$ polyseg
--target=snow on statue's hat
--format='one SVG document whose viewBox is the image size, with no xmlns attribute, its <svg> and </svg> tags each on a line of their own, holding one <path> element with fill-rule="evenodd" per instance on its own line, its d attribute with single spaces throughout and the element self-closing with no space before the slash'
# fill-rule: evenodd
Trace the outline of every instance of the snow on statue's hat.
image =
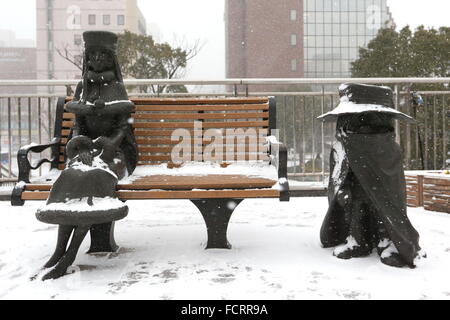
<svg viewBox="0 0 450 320">
<path fill-rule="evenodd" d="M 395 109 L 394 110 L 393 92 L 389 87 L 357 84 L 350 83 L 348 84 L 344 84 L 339 87 L 340 102 L 335 109 L 317 118 L 323 121 L 336 121 L 340 115 L 349 114 L 356 114 L 368 112 L 379 112 L 392 115 L 392 118 L 403 120 L 413 123 L 416 121 L 413 118 Z"/>
<path fill-rule="evenodd" d="M 83 37 L 86 49 L 93 47 L 100 47 L 108 49 L 115 52 L 117 46 L 118 36 L 114 33 L 107 31 L 87 31 L 83 33 Z"/>
</svg>

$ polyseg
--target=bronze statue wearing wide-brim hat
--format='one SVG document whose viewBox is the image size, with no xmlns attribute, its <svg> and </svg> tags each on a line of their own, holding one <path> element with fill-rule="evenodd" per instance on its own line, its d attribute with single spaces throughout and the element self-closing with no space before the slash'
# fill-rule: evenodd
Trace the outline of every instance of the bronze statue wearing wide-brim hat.
<svg viewBox="0 0 450 320">
<path fill-rule="evenodd" d="M 340 103 L 331 111 L 320 116 L 317 119 L 324 121 L 336 121 L 339 116 L 347 114 L 359 114 L 369 112 L 377 112 L 386 114 L 390 116 L 394 119 L 406 121 L 410 123 L 415 123 L 416 121 L 411 117 L 395 109 L 394 106 L 393 91 L 388 87 L 349 83 L 347 84 L 342 84 L 339 88 Z"/>
</svg>

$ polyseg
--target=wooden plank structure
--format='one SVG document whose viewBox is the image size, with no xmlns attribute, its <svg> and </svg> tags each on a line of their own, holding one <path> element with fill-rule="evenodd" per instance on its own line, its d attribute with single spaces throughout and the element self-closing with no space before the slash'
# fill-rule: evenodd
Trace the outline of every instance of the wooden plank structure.
<svg viewBox="0 0 450 320">
<path fill-rule="evenodd" d="M 276 106 L 274 98 L 262 97 L 235 97 L 231 98 L 149 98 L 131 99 L 136 108 L 132 114 L 132 124 L 139 152 L 138 159 L 138 166 L 167 164 L 167 172 L 161 175 L 142 176 L 130 183 L 118 183 L 117 194 L 120 200 L 157 199 L 189 199 L 199 208 L 205 220 L 208 231 L 208 248 L 224 248 L 229 246 L 226 236 L 227 225 L 235 206 L 228 205 L 231 200 L 238 205 L 243 199 L 254 198 L 278 198 L 282 201 L 289 201 L 289 186 L 287 178 L 287 150 L 284 145 L 267 137 L 276 126 Z M 29 177 L 31 169 L 35 169 L 45 162 L 50 162 L 53 169 L 64 170 L 66 165 L 65 147 L 69 139 L 75 116 L 65 110 L 65 106 L 72 98 L 60 98 L 57 105 L 54 138 L 49 144 L 26 146 L 18 152 L 19 182 L 14 188 L 11 201 L 13 205 L 23 205 L 26 200 L 44 200 L 48 198 L 52 183 L 30 183 Z M 261 162 L 279 173 L 276 179 L 268 179 L 240 174 L 177 175 L 170 172 L 171 168 L 178 167 L 183 164 L 173 160 L 173 150 L 178 146 L 182 162 L 201 162 L 211 158 L 222 167 L 226 167 L 234 161 Z M 52 159 L 43 159 L 35 166 L 31 165 L 27 157 L 30 152 L 40 153 L 50 147 L 52 151 Z M 214 140 L 214 151 L 207 147 Z"/>
<path fill-rule="evenodd" d="M 407 204 L 408 206 L 413 207 L 422 207 L 423 205 L 423 175 L 417 174 L 405 174 L 406 182 Z"/>
<path fill-rule="evenodd" d="M 425 210 L 450 213 L 450 175 L 432 173 L 423 171 L 425 172 L 406 173 L 407 191 L 407 204 L 411 207 L 424 207 Z"/>
<path fill-rule="evenodd" d="M 447 177 L 425 176 L 423 182 L 423 194 L 424 208 L 427 210 L 433 211 L 450 213 L 450 176 L 447 175 Z"/>
</svg>

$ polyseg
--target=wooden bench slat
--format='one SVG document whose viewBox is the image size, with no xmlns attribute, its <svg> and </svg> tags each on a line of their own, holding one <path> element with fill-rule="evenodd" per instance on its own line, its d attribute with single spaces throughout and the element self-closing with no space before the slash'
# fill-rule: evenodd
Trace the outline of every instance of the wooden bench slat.
<svg viewBox="0 0 450 320">
<path fill-rule="evenodd" d="M 229 122 L 202 122 L 202 127 L 205 128 L 247 128 L 268 127 L 269 123 L 268 121 L 233 121 Z M 134 128 L 186 128 L 191 129 L 189 128 L 194 128 L 194 122 L 135 122 L 133 125 Z"/>
<path fill-rule="evenodd" d="M 215 113 L 151 113 L 134 113 L 133 116 L 134 119 L 151 119 L 155 120 L 166 119 L 186 119 L 195 120 L 218 119 L 245 119 L 264 118 L 268 118 L 269 116 L 268 112 L 243 112 L 239 113 L 223 112 L 217 112 Z M 74 120 L 76 116 L 72 113 L 66 112 L 63 115 L 63 120 L 68 122 Z"/>
<path fill-rule="evenodd" d="M 238 153 L 242 152 L 249 153 L 259 153 L 267 151 L 267 147 L 263 145 L 251 144 L 238 146 L 234 145 L 216 145 L 215 150 L 221 149 L 225 153 L 232 153 L 230 152 Z M 157 146 L 138 146 L 139 153 L 172 153 L 174 146 L 163 147 L 159 145 Z M 190 146 L 192 151 L 195 148 L 194 144 L 192 143 L 190 144 L 184 144 L 185 147 Z M 204 143 L 202 151 L 204 152 L 204 148 L 205 144 Z"/>
<path fill-rule="evenodd" d="M 253 105 L 249 104 L 245 105 L 235 105 L 229 104 L 231 105 L 136 105 L 135 112 L 146 111 L 164 111 L 162 112 L 171 111 L 228 111 L 257 110 L 261 110 L 265 111 L 269 109 L 268 104 L 257 104 Z"/>
<path fill-rule="evenodd" d="M 137 137 L 146 137 L 144 136 L 161 137 L 167 136 L 171 137 L 173 133 L 173 130 L 147 130 L 142 129 L 138 130 L 134 130 L 134 135 Z M 242 137 L 242 135 L 238 133 L 233 133 L 233 134 L 222 131 L 222 135 L 229 137 L 238 137 L 236 138 Z M 258 134 L 262 137 L 266 136 L 268 133 L 268 129 L 265 128 L 261 129 L 258 128 Z M 194 130 L 190 130 L 186 128 L 186 129 L 191 135 L 192 137 L 194 134 Z M 234 128 L 230 128 L 228 129 L 232 129 Z"/>
<path fill-rule="evenodd" d="M 161 189 L 241 189 L 264 188 L 271 188 L 277 181 L 263 178 L 240 175 L 211 174 L 206 176 L 190 176 L 168 175 L 154 175 L 140 178 L 134 181 L 130 184 L 119 185 L 118 190 L 138 190 Z"/>
<path fill-rule="evenodd" d="M 272 198 L 279 198 L 280 195 L 278 190 L 272 189 L 257 189 L 255 190 L 216 190 L 194 191 L 138 191 L 140 190 L 132 191 L 119 191 L 117 194 L 119 199 L 124 200 L 137 200 L 160 199 L 196 199 L 229 198 Z M 22 192 L 22 200 L 46 200 L 49 195 L 49 191 L 44 192 Z"/>
<path fill-rule="evenodd" d="M 229 153 L 223 155 L 223 162 L 232 161 L 247 161 L 266 160 L 270 159 L 265 154 L 257 153 L 247 153 L 241 154 Z M 169 154 L 165 155 L 139 155 L 138 160 L 140 164 L 147 162 L 162 161 L 167 162 L 172 160 L 172 156 Z M 195 153 L 190 153 L 185 156 L 189 158 L 189 161 L 194 161 Z"/>
<path fill-rule="evenodd" d="M 140 155 L 138 156 L 138 160 L 139 162 L 152 161 L 165 161 L 163 162 L 171 161 L 171 155 Z"/>
<path fill-rule="evenodd" d="M 252 112 L 250 113 L 173 113 L 169 114 L 163 113 L 159 114 L 151 113 L 152 114 L 144 113 L 138 113 L 134 114 L 133 118 L 138 120 L 143 119 L 149 120 L 172 119 L 176 120 L 183 119 L 199 120 L 216 119 L 249 119 L 268 118 L 269 116 L 268 112 Z"/>
<path fill-rule="evenodd" d="M 251 177 L 243 175 L 211 174 L 213 175 L 201 176 L 194 176 L 190 175 L 186 176 L 174 175 L 155 175 L 140 177 L 131 183 L 123 184 L 118 184 L 117 190 L 152 190 L 156 189 L 171 190 L 211 189 L 242 189 L 265 188 L 271 188 L 278 181 L 269 179 L 257 177 Z M 50 191 L 52 185 L 48 184 L 28 184 L 24 187 L 26 191 Z M 169 168 L 167 172 L 171 172 Z"/>
<path fill-rule="evenodd" d="M 121 199 L 126 200 L 136 199 L 134 200 L 157 199 L 196 199 L 229 198 L 279 198 L 279 191 L 274 189 L 258 189 L 256 190 L 227 190 L 187 191 L 119 191 L 117 196 Z"/>
<path fill-rule="evenodd" d="M 227 104 L 225 105 L 234 104 L 238 104 L 247 103 L 249 104 L 268 103 L 268 98 L 262 97 L 231 97 L 229 98 L 132 98 L 131 101 L 138 105 L 141 104 L 159 104 L 163 105 L 172 104 L 178 105 L 179 104 Z"/>
<path fill-rule="evenodd" d="M 62 127 L 65 128 L 72 128 L 74 123 L 73 121 L 63 121 L 62 123 Z"/>
<path fill-rule="evenodd" d="M 194 144 L 199 145 L 207 146 L 211 144 L 211 141 L 206 141 L 206 137 L 201 143 L 196 143 L 195 139 L 173 140 L 169 138 L 160 138 L 146 139 L 140 138 L 135 140 L 138 146 L 152 146 L 156 145 L 161 146 L 186 145 L 186 146 L 190 145 L 193 146 Z M 240 147 L 242 148 L 246 146 L 253 146 L 255 147 L 268 146 L 268 144 L 260 139 L 259 143 L 251 143 L 250 139 L 246 139 L 245 141 L 237 143 L 227 143 L 226 139 L 223 139 L 223 143 L 214 143 L 218 146 L 229 147 Z"/>
<path fill-rule="evenodd" d="M 63 119 L 66 120 L 71 120 L 75 119 L 75 114 L 68 112 L 64 112 L 63 115 Z"/>
</svg>

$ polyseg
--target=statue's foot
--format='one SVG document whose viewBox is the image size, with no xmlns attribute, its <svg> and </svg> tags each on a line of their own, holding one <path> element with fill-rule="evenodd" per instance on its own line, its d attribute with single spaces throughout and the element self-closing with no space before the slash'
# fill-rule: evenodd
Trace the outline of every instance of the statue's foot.
<svg viewBox="0 0 450 320">
<path fill-rule="evenodd" d="M 382 263 L 387 265 L 393 267 L 401 268 L 406 266 L 408 264 L 406 264 L 398 253 L 393 253 L 389 256 L 383 257 L 382 255 L 381 260 Z"/>
<path fill-rule="evenodd" d="M 366 245 L 359 245 L 356 241 L 352 236 L 350 236 L 346 239 L 346 243 L 342 245 L 336 247 L 333 252 L 333 255 L 340 259 L 349 259 L 358 257 L 362 257 L 370 255 L 372 251 L 370 247 Z"/>
<path fill-rule="evenodd" d="M 399 253 L 394 244 L 391 240 L 387 239 L 382 239 L 378 245 L 377 249 L 380 256 L 380 259 L 382 263 L 387 265 L 393 267 L 401 268 L 407 265 L 402 258 Z"/>
<path fill-rule="evenodd" d="M 348 249 L 344 251 L 338 252 L 333 252 L 333 255 L 340 259 L 349 259 L 353 258 L 369 256 L 370 255 L 372 251 L 370 249 L 366 248 L 359 248 L 355 249 Z"/>
<path fill-rule="evenodd" d="M 62 268 L 57 266 L 57 267 L 54 268 L 49 272 L 42 277 L 42 281 L 59 278 L 65 275 L 67 271 L 67 268 Z"/>
</svg>

